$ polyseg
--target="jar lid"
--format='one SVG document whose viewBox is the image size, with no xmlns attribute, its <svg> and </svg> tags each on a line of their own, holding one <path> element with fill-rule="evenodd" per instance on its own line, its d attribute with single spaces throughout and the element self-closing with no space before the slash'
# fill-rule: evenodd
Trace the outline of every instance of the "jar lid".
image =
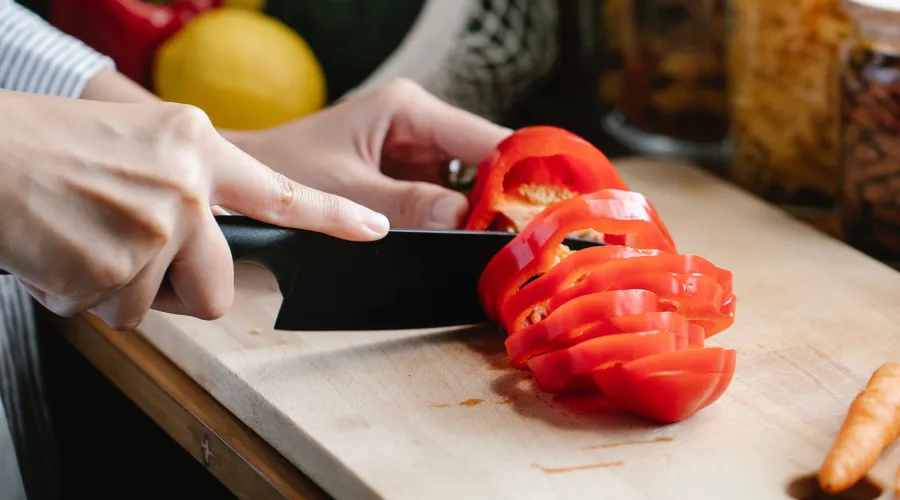
<svg viewBox="0 0 900 500">
<path fill-rule="evenodd" d="M 877 9 L 895 12 L 900 12 L 900 1 L 896 0 L 846 0 L 850 3 Z"/>
</svg>

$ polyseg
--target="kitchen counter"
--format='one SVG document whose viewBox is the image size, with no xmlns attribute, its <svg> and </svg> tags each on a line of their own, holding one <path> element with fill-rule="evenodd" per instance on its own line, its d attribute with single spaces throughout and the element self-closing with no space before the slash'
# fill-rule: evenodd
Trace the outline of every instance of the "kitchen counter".
<svg viewBox="0 0 900 500">
<path fill-rule="evenodd" d="M 201 463 L 233 491 L 254 487 L 254 498 L 317 498 L 325 493 L 338 498 L 420 498 L 428 488 L 437 488 L 434 497 L 500 498 L 555 495 L 565 499 L 600 487 L 623 498 L 654 498 L 664 488 L 672 498 L 702 498 L 697 488 L 713 488 L 712 496 L 746 490 L 748 498 L 778 498 L 796 478 L 815 472 L 853 397 L 879 362 L 900 358 L 894 327 L 900 319 L 900 297 L 887 291 L 900 289 L 900 274 L 700 170 L 683 165 L 637 159 L 616 161 L 626 181 L 653 201 L 684 252 L 695 252 L 734 272 L 738 306 L 736 325 L 710 341 L 739 350 L 738 375 L 721 401 L 681 424 L 652 428 L 592 416 L 590 409 L 570 407 L 528 389 L 522 375 L 505 367 L 501 342 L 486 332 L 466 331 L 323 334 L 271 331 L 279 297 L 263 271 L 242 269 L 235 312 L 214 323 L 153 313 L 135 335 L 111 332 L 83 317 L 70 321 L 65 336 Z M 892 450 L 872 472 L 876 480 L 889 487 L 900 455 Z M 695 474 L 710 477 L 705 467 L 716 468 L 715 481 L 696 481 Z M 815 223 L 833 234 L 835 223 L 826 219 Z M 141 386 L 129 381 L 128 372 L 140 374 Z M 401 449 L 386 460 L 384 455 L 392 446 Z M 160 411 L 161 400 L 175 410 Z M 650 472 L 656 481 L 640 481 Z M 112 353 L 121 361 L 110 366 Z"/>
</svg>

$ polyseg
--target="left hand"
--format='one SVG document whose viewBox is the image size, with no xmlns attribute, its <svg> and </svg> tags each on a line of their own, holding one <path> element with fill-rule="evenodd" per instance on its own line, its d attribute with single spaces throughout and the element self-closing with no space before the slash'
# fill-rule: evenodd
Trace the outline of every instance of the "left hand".
<svg viewBox="0 0 900 500">
<path fill-rule="evenodd" d="M 345 197 L 386 215 L 394 227 L 433 229 L 454 229 L 459 227 L 468 208 L 467 199 L 461 194 L 441 186 L 449 160 L 456 158 L 467 164 L 477 164 L 501 141 L 510 134 L 510 130 L 443 102 L 409 80 L 399 79 L 380 88 L 353 97 L 329 108 L 290 123 L 264 131 L 223 133 L 229 140 L 264 164 L 294 180 L 310 187 Z"/>
</svg>

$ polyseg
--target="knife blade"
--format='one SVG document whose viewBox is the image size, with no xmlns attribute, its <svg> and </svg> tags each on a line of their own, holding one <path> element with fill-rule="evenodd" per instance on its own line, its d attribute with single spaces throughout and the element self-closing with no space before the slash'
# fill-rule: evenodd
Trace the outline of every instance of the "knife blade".
<svg viewBox="0 0 900 500">
<path fill-rule="evenodd" d="M 311 231 L 280 227 L 242 216 L 217 216 L 216 220 L 228 244 L 235 262 L 252 262 L 267 268 L 274 276 L 284 299 L 274 324 L 277 330 L 308 331 L 395 330 L 459 326 L 488 322 L 477 293 L 477 284 L 482 272 L 492 257 L 514 238 L 515 233 L 486 231 L 391 229 L 386 236 L 376 241 L 354 242 Z M 569 237 L 563 243 L 575 250 L 603 244 L 593 241 Z"/>
</svg>

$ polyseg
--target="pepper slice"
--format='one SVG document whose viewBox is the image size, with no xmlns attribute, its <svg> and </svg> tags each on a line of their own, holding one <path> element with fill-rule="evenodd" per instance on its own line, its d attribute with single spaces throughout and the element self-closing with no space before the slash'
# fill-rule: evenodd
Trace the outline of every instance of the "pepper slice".
<svg viewBox="0 0 900 500">
<path fill-rule="evenodd" d="M 638 261 L 625 261 L 621 260 L 610 262 L 595 270 L 582 281 L 554 296 L 554 301 L 560 304 L 582 295 L 604 290 L 612 284 L 628 278 L 634 275 L 636 271 L 646 275 L 655 272 L 675 275 L 702 276 L 706 277 L 719 285 L 722 296 L 717 305 L 717 309 L 733 296 L 732 285 L 732 273 L 726 270 L 718 268 L 708 260 L 698 256 L 686 254 L 651 255 Z"/>
<path fill-rule="evenodd" d="M 561 262 L 520 289 L 503 304 L 500 311 L 500 321 L 508 333 L 513 333 L 526 326 L 525 321 L 538 307 L 545 306 L 547 301 L 557 293 L 573 284 L 608 262 L 645 256 L 662 255 L 662 251 L 656 250 L 637 249 L 614 245 L 587 248 L 573 253 L 565 257 Z M 531 318 L 533 323 L 543 318 L 539 315 Z"/>
<path fill-rule="evenodd" d="M 545 319 L 521 330 L 506 339 L 505 345 L 512 367 L 522 369 L 530 358 L 546 352 L 567 347 L 598 336 L 622 332 L 614 322 L 615 317 L 636 314 L 661 311 L 658 296 L 645 290 L 622 290 L 595 294 L 586 296 L 579 300 L 570 302 Z M 589 330 L 592 337 L 585 335 Z"/>
<path fill-rule="evenodd" d="M 685 316 L 692 323 L 699 319 L 698 326 L 705 326 L 704 320 L 709 317 L 726 316 L 720 313 L 722 287 L 710 277 L 651 272 L 641 274 L 640 270 L 632 275 L 618 276 L 619 283 L 571 296 L 570 291 L 584 292 L 585 288 L 578 288 L 596 275 L 591 275 L 585 280 L 557 294 L 548 302 L 546 318 L 511 335 L 505 343 L 513 367 L 520 367 L 530 358 L 547 351 L 591 338 L 593 325 L 584 322 L 610 321 L 619 315 L 639 312 L 676 311 Z M 611 262 L 608 266 L 619 263 L 632 264 L 639 263 L 641 259 Z"/>
<path fill-rule="evenodd" d="M 578 230 L 590 229 L 602 233 L 626 235 L 630 247 L 674 253 L 675 247 L 670 235 L 661 223 L 652 204 L 640 195 L 625 191 L 604 190 L 555 203 L 536 216 L 517 236 L 490 260 L 479 280 L 479 293 L 485 310 L 490 318 L 496 320 L 505 301 L 530 278 L 545 272 L 560 261 L 557 251 L 566 236 Z"/>
<path fill-rule="evenodd" d="M 505 229 L 522 230 L 514 224 L 529 218 L 553 202 L 574 196 L 609 188 L 628 190 L 626 185 L 605 155 L 587 141 L 565 130 L 549 126 L 534 126 L 520 129 L 504 140 L 480 163 L 473 188 L 469 195 L 470 211 L 464 228 L 470 230 Z M 503 215 L 506 220 L 505 227 L 496 227 L 498 215 Z"/>
<path fill-rule="evenodd" d="M 707 260 L 693 255 L 657 255 L 639 259 L 612 261 L 596 269 L 578 283 L 555 294 L 545 307 L 548 314 L 564 304 L 581 296 L 611 290 L 636 288 L 648 290 L 665 297 L 665 302 L 694 321 L 703 326 L 708 336 L 713 336 L 731 325 L 734 319 L 734 309 L 731 305 L 733 298 L 731 273 L 715 266 Z"/>
<path fill-rule="evenodd" d="M 655 353 L 692 348 L 699 348 L 703 346 L 704 334 L 702 328 L 688 324 L 684 317 L 677 313 L 663 312 L 614 317 L 610 322 L 622 332 L 636 332 L 599 335 L 568 348 L 541 355 L 531 359 L 526 363 L 541 390 L 545 392 L 558 393 L 587 388 L 591 382 L 591 372 L 599 366 L 616 361 L 623 362 L 638 359 Z"/>
<path fill-rule="evenodd" d="M 668 423 L 677 422 L 707 407 L 721 396 L 732 380 L 736 363 L 736 354 L 733 350 L 716 347 L 710 348 L 663 352 L 625 363 L 614 362 L 593 371 L 593 379 L 613 407 L 658 422 Z"/>
</svg>

